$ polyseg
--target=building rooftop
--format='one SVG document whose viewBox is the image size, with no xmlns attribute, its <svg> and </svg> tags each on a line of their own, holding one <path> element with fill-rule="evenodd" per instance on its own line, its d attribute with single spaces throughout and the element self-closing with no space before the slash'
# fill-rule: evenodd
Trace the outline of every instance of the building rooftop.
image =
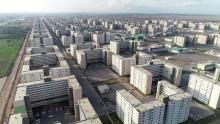
<svg viewBox="0 0 220 124">
<path fill-rule="evenodd" d="M 194 76 L 207 81 L 214 84 L 218 83 L 218 82 L 209 77 L 208 77 L 205 75 L 194 73 L 189 76 Z"/>
<path fill-rule="evenodd" d="M 125 90 L 121 90 L 116 92 L 120 93 L 131 105 L 136 106 L 142 103 L 137 99 L 137 98 L 127 91 Z"/>
<path fill-rule="evenodd" d="M 148 102 L 140 105 L 136 107 L 135 108 L 139 111 L 141 112 L 152 109 L 156 107 L 166 106 L 165 105 L 165 104 L 161 102 L 156 100 L 157 101 Z"/>
<path fill-rule="evenodd" d="M 24 100 L 22 99 L 24 99 L 24 95 L 25 97 L 27 92 L 27 87 L 22 86 L 18 86 L 20 87 L 17 87 L 17 89 L 14 101 Z"/>
<path fill-rule="evenodd" d="M 74 88 L 72 89 L 81 89 L 81 86 L 78 81 L 75 77 L 73 77 L 68 80 L 69 84 Z"/>
<path fill-rule="evenodd" d="M 93 119 L 98 117 L 98 116 L 91 104 L 88 99 L 89 98 L 85 98 L 80 100 L 79 101 L 79 106 L 82 110 L 82 111 L 84 114 L 86 119 Z"/>
<path fill-rule="evenodd" d="M 174 95 L 169 97 L 170 102 L 171 101 L 174 101 L 181 100 L 185 98 L 189 98 L 193 96 L 186 92 L 183 93 L 176 94 Z"/>
<path fill-rule="evenodd" d="M 77 124 L 102 124 L 102 123 L 99 118 L 95 118 L 97 119 L 91 119 L 78 122 L 74 123 Z"/>
<path fill-rule="evenodd" d="M 26 124 L 23 122 L 23 118 L 22 113 L 16 113 L 18 114 L 14 114 L 10 115 L 9 119 L 8 124 Z"/>
<path fill-rule="evenodd" d="M 183 93 L 184 91 L 183 90 L 179 88 L 174 85 L 173 85 L 168 82 L 164 80 L 160 81 L 158 81 L 158 84 L 160 84 L 164 87 L 169 88 L 169 94 L 164 94 L 169 96 L 172 95 L 179 93 Z"/>
</svg>

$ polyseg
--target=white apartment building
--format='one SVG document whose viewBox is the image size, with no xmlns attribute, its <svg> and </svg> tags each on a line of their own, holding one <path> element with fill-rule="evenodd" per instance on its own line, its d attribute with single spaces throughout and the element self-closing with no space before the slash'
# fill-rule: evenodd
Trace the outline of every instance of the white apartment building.
<svg viewBox="0 0 220 124">
<path fill-rule="evenodd" d="M 101 120 L 99 119 L 97 114 L 91 104 L 89 100 L 87 99 L 89 98 L 84 98 L 78 101 L 78 105 L 79 113 L 77 113 L 79 116 L 79 121 L 75 123 L 78 124 L 102 124 Z"/>
<path fill-rule="evenodd" d="M 189 80 L 187 92 L 189 93 L 195 98 L 204 103 L 209 105 L 211 107 L 215 109 L 220 108 L 220 89 L 219 91 L 220 86 L 220 82 L 218 81 L 213 80 L 213 79 L 202 75 L 196 74 L 191 74 Z"/>
<path fill-rule="evenodd" d="M 199 44 L 206 45 L 208 40 L 208 37 L 205 35 L 196 35 L 195 40 L 196 43 Z"/>
<path fill-rule="evenodd" d="M 27 113 L 29 119 L 32 120 L 33 118 L 32 107 L 36 107 L 49 104 L 67 100 L 70 102 L 69 106 L 71 110 L 77 105 L 77 101 L 81 99 L 82 97 L 82 90 L 80 85 L 78 81 L 75 77 L 76 76 L 66 76 L 68 77 L 54 78 L 52 79 L 54 80 L 44 81 L 44 80 L 26 83 L 19 84 L 17 88 L 16 93 L 13 104 L 14 106 L 14 112 L 17 113 Z"/>
<path fill-rule="evenodd" d="M 99 63 L 103 63 L 108 65 L 110 62 L 108 61 L 111 61 L 109 55 L 110 57 L 110 52 L 107 50 L 103 48 L 97 48 L 95 49 L 91 48 L 93 49 L 89 49 L 77 50 L 76 53 L 77 59 L 77 63 L 79 64 L 82 69 L 86 69 L 88 64 Z"/>
<path fill-rule="evenodd" d="M 164 115 L 165 105 L 164 103 L 158 101 L 154 101 L 147 103 L 143 104 L 135 97 L 128 92 L 124 90 L 119 90 L 121 91 L 116 91 L 116 112 L 117 116 L 121 119 L 124 124 L 163 124 L 163 119 Z"/>
<path fill-rule="evenodd" d="M 147 70 L 143 68 L 138 68 L 135 66 L 131 66 L 131 70 L 130 83 L 134 86 L 140 91 L 144 94 L 151 94 L 151 92 L 152 84 L 153 74 Z"/>
<path fill-rule="evenodd" d="M 22 113 L 18 113 L 14 114 L 11 114 L 10 116 L 7 124 L 28 124 L 28 122 L 27 115 Z"/>
<path fill-rule="evenodd" d="M 110 33 L 111 32 L 106 32 L 105 35 L 105 42 L 107 43 L 111 43 L 109 42 L 114 40 L 114 34 Z"/>
<path fill-rule="evenodd" d="M 141 52 L 137 53 L 137 55 L 134 55 L 130 57 L 124 57 L 119 55 L 113 54 L 112 55 L 112 69 L 120 75 L 122 76 L 124 75 L 128 75 L 130 74 L 131 66 L 137 65 L 144 64 L 152 60 L 152 57 L 151 56 Z"/>
<path fill-rule="evenodd" d="M 114 41 L 110 41 L 110 50 L 113 54 L 117 54 L 116 55 L 120 53 L 120 46 L 119 42 Z"/>
<path fill-rule="evenodd" d="M 20 83 L 24 83 L 36 81 L 43 80 L 45 76 L 49 76 L 52 78 L 63 77 L 68 76 L 70 75 L 70 71 L 69 67 L 67 63 L 64 59 L 62 54 L 60 52 L 56 52 L 54 53 L 50 53 L 36 54 L 26 55 L 25 59 L 24 60 L 24 64 L 22 68 Z"/>
<path fill-rule="evenodd" d="M 136 58 L 132 57 L 126 58 L 119 55 L 117 55 L 113 54 L 112 57 L 112 69 L 120 75 L 122 76 L 125 75 L 129 75 L 130 73 L 130 67 L 134 65 L 136 65 Z"/>
<path fill-rule="evenodd" d="M 73 58 L 76 58 L 76 52 L 77 50 L 90 49 L 92 46 L 93 48 L 93 43 L 91 42 L 87 42 L 89 43 L 82 43 L 70 44 L 70 53 Z"/>
<path fill-rule="evenodd" d="M 164 80 L 160 81 L 158 81 L 156 98 L 166 104 L 165 113 L 164 112 L 165 118 L 165 124 L 177 124 L 182 123 L 188 120 L 190 108 L 192 100 L 192 95 L 186 92 Z"/>
<path fill-rule="evenodd" d="M 68 46 L 73 43 L 73 37 L 71 36 L 62 35 L 61 40 L 63 42 L 61 42 L 63 46 Z"/>
<path fill-rule="evenodd" d="M 215 81 L 207 77 L 197 74 L 191 74 L 189 80 L 188 87 L 187 91 L 192 95 L 193 95 L 193 97 L 206 104 L 210 103 L 209 102 L 213 87 L 213 86 L 215 83 Z"/>
<path fill-rule="evenodd" d="M 173 38 L 173 43 L 178 46 L 181 47 L 185 47 L 186 43 L 186 38 L 181 36 L 176 36 L 174 37 Z"/>
<path fill-rule="evenodd" d="M 176 86 L 179 86 L 182 73 L 182 69 L 181 68 L 171 64 L 165 63 L 163 64 L 148 64 L 133 66 L 131 68 L 131 72 L 130 83 L 140 91 L 144 94 L 146 95 L 151 93 L 152 83 L 153 82 L 163 79 L 169 80 L 170 82 Z"/>
<path fill-rule="evenodd" d="M 216 36 L 214 39 L 214 41 L 213 46 L 220 47 L 220 36 Z"/>
<path fill-rule="evenodd" d="M 105 42 L 105 35 L 103 34 L 93 34 L 93 42 L 96 44 L 104 44 Z"/>
<path fill-rule="evenodd" d="M 83 35 L 77 35 L 75 36 L 74 37 L 75 40 L 73 41 L 76 43 L 81 43 L 85 40 L 84 39 Z"/>
</svg>

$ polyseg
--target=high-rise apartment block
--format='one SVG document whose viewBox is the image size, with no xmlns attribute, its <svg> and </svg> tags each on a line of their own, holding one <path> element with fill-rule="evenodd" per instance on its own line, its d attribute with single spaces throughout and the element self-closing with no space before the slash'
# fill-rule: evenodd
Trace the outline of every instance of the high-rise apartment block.
<svg viewBox="0 0 220 124">
<path fill-rule="evenodd" d="M 188 86 L 188 90 L 187 88 L 188 93 L 190 93 L 193 97 L 215 109 L 220 108 L 220 90 L 219 75 L 219 71 L 220 70 L 216 69 L 216 74 L 215 74 L 213 79 L 204 75 L 197 74 L 195 73 L 190 75 Z"/>
<path fill-rule="evenodd" d="M 152 57 L 150 55 L 140 52 L 136 53 L 138 54 L 133 55 L 130 57 L 123 56 L 114 54 L 112 54 L 112 69 L 120 75 L 122 76 L 125 75 L 130 75 L 131 67 L 132 66 L 137 65 L 144 64 L 150 61 L 151 61 Z"/>
<path fill-rule="evenodd" d="M 174 37 L 173 38 L 173 43 L 178 46 L 181 47 L 185 47 L 186 43 L 186 38 L 181 36 L 176 36 Z"/>
<path fill-rule="evenodd" d="M 157 101 L 153 101 L 148 103 L 143 104 L 135 97 L 128 92 L 124 90 L 119 90 L 121 91 L 116 91 L 116 113 L 118 117 L 122 120 L 124 124 L 163 124 L 163 120 L 165 108 L 165 104 L 161 102 Z"/>
<path fill-rule="evenodd" d="M 161 64 L 157 64 L 149 63 L 151 64 L 147 64 L 134 66 L 131 67 L 131 72 L 130 83 L 134 86 L 140 91 L 144 94 L 151 94 L 152 88 L 151 90 L 153 82 L 155 82 L 162 79 L 165 79 L 169 81 L 174 85 L 176 86 L 180 86 L 180 81 L 182 73 L 182 69 L 180 67 L 167 63 Z"/>
<path fill-rule="evenodd" d="M 163 80 L 164 81 L 158 81 L 157 89 L 156 98 L 157 99 L 162 102 L 166 104 L 165 110 L 164 117 L 165 115 L 164 123 L 167 124 L 177 124 L 182 123 L 188 120 L 190 108 L 192 100 L 192 95 L 188 94 L 190 93 L 185 92 L 179 88 L 173 85 L 168 82 Z"/>
<path fill-rule="evenodd" d="M 206 45 L 208 41 L 208 37 L 205 35 L 197 35 L 196 34 L 195 41 L 197 44 Z"/>
<path fill-rule="evenodd" d="M 156 99 L 154 100 L 149 100 L 149 101 L 145 103 L 141 103 L 137 98 L 127 91 L 126 90 L 122 90 L 116 91 L 116 113 L 118 117 L 122 120 L 124 124 L 134 124 L 132 123 L 139 124 L 179 124 L 184 122 L 188 120 L 189 113 L 192 99 L 192 97 L 189 93 L 185 92 L 182 90 L 166 81 L 162 80 L 164 81 L 159 81 L 157 87 Z"/>
</svg>

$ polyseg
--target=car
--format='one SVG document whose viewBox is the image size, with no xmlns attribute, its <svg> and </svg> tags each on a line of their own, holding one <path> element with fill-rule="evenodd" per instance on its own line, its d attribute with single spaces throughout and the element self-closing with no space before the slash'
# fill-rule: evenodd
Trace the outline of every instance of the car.
<svg viewBox="0 0 220 124">
<path fill-rule="evenodd" d="M 56 121 L 52 124 L 61 124 L 61 122 L 60 121 Z"/>
<path fill-rule="evenodd" d="M 37 119 L 36 122 L 38 124 L 40 124 L 40 119 Z"/>
<path fill-rule="evenodd" d="M 50 118 L 54 117 L 54 115 L 49 115 L 48 118 Z"/>
</svg>

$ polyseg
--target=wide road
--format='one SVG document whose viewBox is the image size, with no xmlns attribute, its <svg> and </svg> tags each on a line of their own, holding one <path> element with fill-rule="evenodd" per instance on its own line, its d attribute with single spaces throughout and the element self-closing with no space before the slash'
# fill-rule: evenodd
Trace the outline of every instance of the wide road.
<svg viewBox="0 0 220 124">
<path fill-rule="evenodd" d="M 69 66 L 70 66 L 71 74 L 75 75 L 75 76 L 79 82 L 82 88 L 83 96 L 88 97 L 92 105 L 99 116 L 101 116 L 107 114 L 113 110 L 108 110 L 108 106 L 107 108 L 104 103 L 100 97 L 87 79 L 84 75 L 82 71 L 75 62 L 70 55 L 66 53 L 64 48 L 63 48 L 59 38 L 58 38 L 48 25 L 45 23 L 53 38 L 55 43 L 56 44 L 60 47 L 60 51 L 62 52 L 65 57 L 66 55 L 66 60 Z"/>
</svg>

